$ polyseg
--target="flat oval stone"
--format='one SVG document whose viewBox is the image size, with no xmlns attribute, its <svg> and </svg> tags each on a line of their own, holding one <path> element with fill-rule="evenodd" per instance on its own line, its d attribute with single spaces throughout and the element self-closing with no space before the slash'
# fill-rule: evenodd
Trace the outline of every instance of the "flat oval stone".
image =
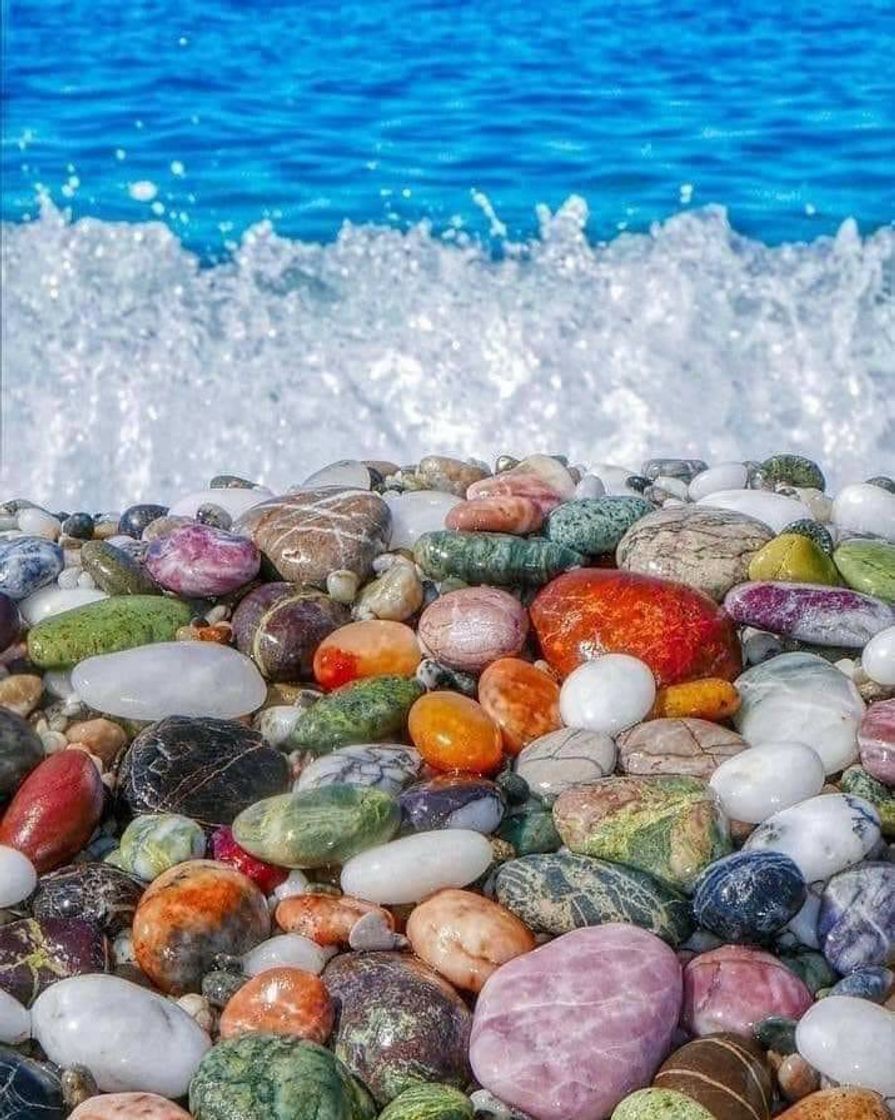
<svg viewBox="0 0 895 1120">
<path fill-rule="evenodd" d="M 350 859 L 343 867 L 340 881 L 343 893 L 382 904 L 398 904 L 415 903 L 437 890 L 448 887 L 463 887 L 473 882 L 487 870 L 492 860 L 491 846 L 485 837 L 473 831 L 454 828 L 446 845 L 444 831 L 424 832 L 401 838 L 364 851 Z"/>
<path fill-rule="evenodd" d="M 871 534 L 895 543 L 895 495 L 883 488 L 869 483 L 858 483 L 844 487 L 837 495 L 833 503 L 832 520 L 842 533 Z"/>
<path fill-rule="evenodd" d="M 580 554 L 566 547 L 541 538 L 522 538 L 507 534 L 444 531 L 423 533 L 414 546 L 414 560 L 429 578 L 437 581 L 455 578 L 474 585 L 481 584 L 503 586 L 539 586 L 546 583 L 561 572 L 580 566 L 583 558 Z"/>
<path fill-rule="evenodd" d="M 139 721 L 157 721 L 170 716 L 232 718 L 245 715 L 260 707 L 266 696 L 265 682 L 252 662 L 234 649 L 211 642 L 188 641 L 184 642 L 165 642 L 96 657 L 89 657 L 77 665 L 72 674 L 72 683 L 78 695 L 88 706 L 106 714 Z"/>
<path fill-rule="evenodd" d="M 140 562 L 123 549 L 103 540 L 86 541 L 79 552 L 83 571 L 89 574 L 98 588 L 110 595 L 134 595 L 159 594 L 158 589 Z"/>
<path fill-rule="evenodd" d="M 53 582 L 64 568 L 64 553 L 58 545 L 43 538 L 23 536 L 0 542 L 0 593 L 15 601 L 24 599 L 40 588 Z"/>
<path fill-rule="evenodd" d="M 60 588 L 54 585 L 49 585 L 34 592 L 19 603 L 20 614 L 27 624 L 32 627 L 44 620 L 89 603 L 99 601 L 108 597 L 103 591 L 92 588 Z"/>
<path fill-rule="evenodd" d="M 625 865 L 565 852 L 527 855 L 502 864 L 496 874 L 494 889 L 497 900 L 536 932 L 560 935 L 582 927 L 602 925 L 608 922 L 627 923 L 647 930 L 675 947 L 690 937 L 694 926 L 690 905 L 684 896 L 646 873 Z"/>
<path fill-rule="evenodd" d="M 413 1086 L 405 1090 L 392 1100 L 380 1114 L 379 1120 L 472 1120 L 475 1114 L 472 1103 L 466 1095 L 450 1086 L 429 1083 Z"/>
<path fill-rule="evenodd" d="M 152 542 L 144 560 L 146 570 L 160 586 L 176 594 L 198 597 L 214 597 L 228 594 L 249 582 L 258 574 L 261 558 L 256 545 L 247 538 L 203 524 L 187 525 Z"/>
<path fill-rule="evenodd" d="M 869 1090 L 839 1087 L 812 1093 L 803 1098 L 779 1116 L 778 1120 L 891 1120 L 891 1113 L 881 1096 Z"/>
<path fill-rule="evenodd" d="M 567 501 L 554 509 L 547 518 L 545 533 L 548 539 L 586 555 L 596 555 L 613 551 L 631 527 L 653 512 L 654 507 L 644 499 L 631 496 L 604 496 L 595 498 L 584 498 Z"/>
<path fill-rule="evenodd" d="M 740 735 L 729 729 L 704 719 L 683 717 L 651 719 L 621 733 L 616 740 L 619 768 L 623 773 L 640 776 L 666 774 L 708 779 L 720 764 L 742 752 L 748 745 Z"/>
<path fill-rule="evenodd" d="M 13 712 L 0 707 L 0 807 L 11 798 L 26 777 L 44 759 L 44 748 L 41 739 L 26 720 Z"/>
<path fill-rule="evenodd" d="M 293 681 L 311 678 L 314 655 L 321 642 L 350 619 L 349 610 L 324 593 L 300 588 L 295 584 L 275 582 L 255 588 L 241 600 L 233 615 L 232 624 L 237 648 L 253 660 L 265 678 L 272 681 Z"/>
<path fill-rule="evenodd" d="M 673 1090 L 649 1087 L 636 1092 L 624 1098 L 612 1113 L 612 1120 L 654 1120 L 658 1116 L 664 1120 L 714 1120 L 713 1114 L 692 1098 Z"/>
<path fill-rule="evenodd" d="M 302 1038 L 324 1045 L 330 1035 L 334 1019 L 334 1007 L 324 983 L 313 973 L 294 968 L 282 967 L 267 970 L 244 983 L 227 1003 L 220 1020 L 220 1038 L 225 1039 L 249 1033 L 265 1033 Z"/>
<path fill-rule="evenodd" d="M 823 891 L 817 925 L 817 935 L 826 958 L 836 971 L 846 974 L 865 967 L 891 964 L 895 959 L 895 864 L 882 862 L 864 862 L 831 876 Z"/>
<path fill-rule="evenodd" d="M 426 608 L 419 620 L 418 636 L 425 652 L 450 668 L 475 673 L 481 672 L 487 665 L 499 658 L 515 656 L 523 649 L 528 631 L 528 615 L 521 603 L 510 594 L 494 587 L 469 587 L 448 593 L 437 599 Z"/>
<path fill-rule="evenodd" d="M 334 784 L 342 784 L 375 789 L 395 796 L 419 775 L 423 759 L 413 747 L 396 744 L 357 744 L 338 748 L 313 760 L 302 769 L 294 788 L 298 791 L 317 789 Z"/>
<path fill-rule="evenodd" d="M 895 786 L 895 699 L 872 704 L 868 709 L 859 726 L 857 738 L 862 766 L 870 775 L 890 787 Z"/>
<path fill-rule="evenodd" d="M 662 776 L 653 778 L 609 777 L 594 785 L 569 789 L 558 798 L 553 808 L 554 823 L 563 841 L 570 850 L 638 868 L 676 887 L 691 887 L 702 868 L 729 852 L 731 848 L 726 819 L 720 811 L 713 793 L 704 783 L 692 778 Z"/>
<path fill-rule="evenodd" d="M 645 662 L 626 654 L 615 653 L 599 656 L 580 665 L 568 675 L 561 688 L 559 702 L 561 718 L 565 725 L 611 735 L 622 731 L 645 718 L 653 706 L 656 696 L 655 681 L 652 670 Z"/>
<path fill-rule="evenodd" d="M 461 504 L 461 497 L 438 490 L 424 490 L 398 493 L 389 492 L 384 497 L 390 510 L 392 518 L 391 549 L 412 549 L 420 537 L 425 533 L 442 530 L 445 526 L 447 516 Z"/>
<path fill-rule="evenodd" d="M 0 926 L 0 988 L 26 1006 L 30 1006 L 41 993 L 53 984 L 69 976 L 110 971 L 109 946 L 102 932 L 91 923 L 79 918 L 60 919 L 56 918 L 39 919 L 27 918 Z"/>
<path fill-rule="evenodd" d="M 728 593 L 724 600 L 725 611 L 738 623 L 817 645 L 861 648 L 875 635 L 895 623 L 895 608 L 882 601 L 845 588 L 824 587 L 813 584 L 759 582 L 741 584 Z"/>
<path fill-rule="evenodd" d="M 32 1010 L 35 1037 L 51 1060 L 64 1067 L 83 1064 L 91 1073 L 102 1091 L 144 1091 L 175 1099 L 184 1096 L 201 1059 L 211 1045 L 209 1037 L 186 1012 L 172 1002 L 143 987 L 115 976 L 95 975 L 64 979 L 40 995 Z"/>
<path fill-rule="evenodd" d="M 169 813 L 150 813 L 134 817 L 121 836 L 119 847 L 115 855 L 115 866 L 148 882 L 180 863 L 204 857 L 207 844 L 205 832 L 198 823 L 185 816 Z"/>
<path fill-rule="evenodd" d="M 219 1042 L 202 1061 L 190 1085 L 189 1102 L 191 1115 L 197 1120 L 375 1120 L 376 1109 L 367 1091 L 335 1056 L 321 1046 L 305 1040 L 279 1036 L 251 1034 Z"/>
<path fill-rule="evenodd" d="M 846 584 L 857 591 L 891 603 L 895 602 L 895 543 L 874 539 L 853 538 L 845 540 L 838 545 L 833 554 L 833 561 Z"/>
<path fill-rule="evenodd" d="M 890 1059 L 895 1051 L 895 1015 L 890 1011 L 866 1000 L 842 996 L 830 996 L 818 1002 L 805 1013 L 796 1029 L 796 1041 L 799 1053 L 818 1071 L 832 1080 L 875 1091 L 887 1097 L 895 1096 L 895 1066 Z"/>
<path fill-rule="evenodd" d="M 161 1096 L 153 1093 L 114 1093 L 93 1097 L 81 1103 L 70 1115 L 69 1120 L 190 1120 L 189 1114 L 177 1105 Z"/>
<path fill-rule="evenodd" d="M 540 1120 L 588 1120 L 606 1116 L 632 1090 L 647 1085 L 670 1044 L 680 1009 L 682 984 L 679 964 L 670 948 L 653 935 L 635 927 L 613 923 L 571 932 L 506 964 L 491 977 L 478 997 L 470 1044 L 470 1061 L 477 1080 L 502 1101 Z"/>
<path fill-rule="evenodd" d="M 413 677 L 422 656 L 416 634 L 412 628 L 400 622 L 376 619 L 363 619 L 338 628 L 323 640 L 315 652 L 313 664 L 314 677 L 320 686 L 328 691 L 358 679 L 390 675 Z"/>
<path fill-rule="evenodd" d="M 699 924 L 728 942 L 743 943 L 764 943 L 795 916 L 805 902 L 807 890 L 801 871 L 789 857 L 773 851 L 740 851 L 716 861 L 703 872 L 696 884 L 693 902 L 693 912 Z"/>
<path fill-rule="evenodd" d="M 654 1086 L 678 1091 L 702 1105 L 713 1118 L 721 1116 L 726 1120 L 769 1120 L 773 1098 L 773 1086 L 762 1049 L 752 1040 L 740 1035 L 724 1032 L 693 1040 L 677 1050 L 663 1063 L 654 1079 Z"/>
<path fill-rule="evenodd" d="M 265 742 L 260 733 L 233 720 L 179 716 L 170 716 L 147 728 L 136 737 L 124 756 L 119 770 L 118 793 L 133 813 L 177 813 L 205 826 L 231 824 L 239 813 L 260 800 L 285 791 L 289 785 L 289 766 L 284 756 Z"/>
<path fill-rule="evenodd" d="M 342 746 L 382 741 L 402 735 L 406 730 L 408 714 L 415 701 L 426 691 L 417 680 L 394 676 L 383 676 L 354 681 L 320 699 L 300 719 L 288 739 L 288 747 L 323 754 Z"/>
<path fill-rule="evenodd" d="M 641 659 L 653 670 L 659 686 L 711 676 L 731 680 L 741 669 L 740 647 L 732 621 L 714 602 L 699 592 L 676 583 L 633 573 L 586 569 L 559 576 L 537 595 L 529 612 L 545 658 L 563 677 L 583 662 L 606 653 L 625 653 Z"/>
<path fill-rule="evenodd" d="M 179 864 L 158 877 L 145 891 L 138 906 L 133 922 L 133 945 L 137 963 L 156 986 L 165 992 L 178 995 L 188 991 L 200 991 L 203 973 L 210 971 L 215 955 L 223 953 L 237 957 L 267 938 L 271 926 L 265 897 L 250 879 L 226 865 L 208 860 L 195 860 Z"/>
<path fill-rule="evenodd" d="M 285 794 L 259 801 L 242 811 L 233 822 L 233 837 L 249 854 L 283 867 L 313 868 L 344 863 L 357 854 L 389 840 L 397 831 L 400 819 L 398 807 L 393 797 L 376 789 L 339 784 Z"/>
<path fill-rule="evenodd" d="M 452 530 L 508 533 L 521 536 L 538 531 L 543 524 L 544 516 L 539 504 L 527 497 L 504 495 L 496 495 L 461 502 L 449 510 L 442 525 L 430 525 L 427 529 L 436 530 L 443 527 Z"/>
<path fill-rule="evenodd" d="M 633 525 L 618 543 L 616 557 L 619 568 L 686 584 L 720 602 L 733 586 L 745 581 L 750 563 L 762 547 L 768 544 L 772 535 L 765 524 L 739 512 L 692 505 L 651 512 Z"/>
<path fill-rule="evenodd" d="M 91 922 L 112 936 L 131 926 L 135 910 L 145 886 L 123 871 L 107 863 L 86 862 L 72 864 L 44 875 L 40 879 L 30 906 L 33 916 L 40 920 L 82 918 Z"/>
<path fill-rule="evenodd" d="M 12 1120 L 32 1120 L 64 1120 L 68 1113 L 63 1094 L 59 1073 L 51 1064 L 34 1060 L 7 1046 L 0 1046 L 0 1114 Z"/>
<path fill-rule="evenodd" d="M 709 782 L 728 818 L 748 823 L 759 823 L 775 813 L 819 794 L 824 786 L 825 772 L 822 760 L 812 748 L 801 742 L 758 744 L 724 761 L 711 775 Z"/>
<path fill-rule="evenodd" d="M 459 1088 L 470 1081 L 467 1054 L 472 1017 L 463 1001 L 450 985 L 425 964 L 408 955 L 388 952 L 342 954 L 329 963 L 323 978 L 334 999 L 340 1002 L 340 1012 L 333 1038 L 334 1053 L 368 1087 L 380 1106 L 421 1080 L 444 1083 Z"/>
<path fill-rule="evenodd" d="M 444 775 L 411 786 L 399 796 L 399 805 L 403 828 L 408 831 L 419 832 L 441 829 L 468 829 L 488 835 L 497 830 L 506 810 L 506 800 L 499 787 L 487 779 L 464 775 Z"/>
<path fill-rule="evenodd" d="M 611 774 L 615 768 L 616 748 L 611 736 L 602 733 L 573 728 L 562 728 L 540 737 L 523 748 L 514 761 L 514 771 L 525 780 L 532 793 L 547 804 L 551 804 L 563 792 L 573 786 L 592 783 Z"/>
<path fill-rule="evenodd" d="M 0 848 L 0 910 L 16 906 L 30 896 L 38 881 L 35 869 L 28 857 L 14 848 L 3 845 Z"/>
<path fill-rule="evenodd" d="M 796 520 L 813 517 L 811 511 L 807 505 L 801 501 L 779 494 L 762 490 L 733 489 L 714 492 L 700 499 L 697 504 L 701 506 L 728 510 L 741 513 L 766 524 L 775 533 L 781 533 L 787 525 Z"/>
<path fill-rule="evenodd" d="M 366 491 L 324 487 L 299 491 L 262 502 L 243 514 L 234 524 L 233 532 L 251 538 L 284 580 L 325 588 L 327 574 L 337 570 L 351 570 L 364 581 L 372 574 L 372 563 L 376 556 L 387 549 L 391 532 L 391 513 L 388 505 L 376 494 Z"/>
<path fill-rule="evenodd" d="M 747 577 L 737 582 L 753 581 L 757 582 L 766 581 L 789 582 L 828 585 L 836 585 L 840 582 L 837 570 L 829 555 L 813 540 L 803 533 L 789 531 L 774 538 L 754 555 L 749 564 Z"/>
</svg>

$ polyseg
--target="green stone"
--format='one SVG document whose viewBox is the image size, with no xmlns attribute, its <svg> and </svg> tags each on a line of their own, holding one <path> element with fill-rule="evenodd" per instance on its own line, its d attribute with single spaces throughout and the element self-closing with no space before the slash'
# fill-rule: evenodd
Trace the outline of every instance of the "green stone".
<svg viewBox="0 0 895 1120">
<path fill-rule="evenodd" d="M 504 816 L 497 830 L 497 836 L 511 844 L 516 854 L 520 856 L 536 853 L 544 853 L 555 852 L 561 845 L 562 841 L 556 830 L 550 808 L 545 806 L 539 799 L 532 797 L 521 804 L 510 807 Z"/>
<path fill-rule="evenodd" d="M 68 669 L 90 656 L 121 651 L 148 644 L 174 640 L 177 630 L 188 623 L 192 612 L 187 604 L 175 599 L 158 596 L 135 595 L 114 597 L 89 603 L 46 619 L 35 626 L 28 634 L 28 656 L 40 668 Z"/>
<path fill-rule="evenodd" d="M 886 785 L 875 778 L 860 766 L 852 766 L 843 773 L 839 782 L 839 788 L 845 793 L 849 793 L 863 798 L 871 803 L 879 814 L 883 835 L 888 839 L 895 838 L 895 795 Z"/>
<path fill-rule="evenodd" d="M 414 560 L 430 579 L 440 581 L 454 577 L 471 584 L 541 586 L 563 572 L 582 565 L 583 559 L 580 553 L 557 543 L 539 538 L 523 538 L 507 534 L 476 532 L 457 532 L 445 530 L 422 534 L 414 548 Z"/>
<path fill-rule="evenodd" d="M 497 900 L 514 913 L 533 930 L 558 936 L 579 928 L 613 922 L 635 925 L 654 933 L 674 947 L 685 941 L 693 931 L 693 920 L 690 902 L 685 896 L 644 872 L 634 868 L 568 852 L 557 852 L 553 854 L 535 854 L 507 862 L 500 867 L 494 880 Z"/>
<path fill-rule="evenodd" d="M 654 1088 L 640 1090 L 625 1098 L 612 1113 L 611 1120 L 718 1120 L 714 1115 L 693 1099 L 673 1090 Z"/>
<path fill-rule="evenodd" d="M 111 596 L 147 594 L 161 594 L 160 590 L 136 559 L 125 551 L 105 541 L 87 541 L 81 548 L 80 557 L 83 569 L 92 577 L 97 587 Z"/>
<path fill-rule="evenodd" d="M 812 540 L 827 556 L 832 556 L 834 549 L 834 544 L 831 534 L 823 524 L 811 518 L 804 518 L 792 522 L 783 528 L 780 535 L 798 534 Z"/>
<path fill-rule="evenodd" d="M 473 1120 L 475 1113 L 471 1102 L 467 1096 L 453 1087 L 442 1084 L 422 1084 L 407 1089 L 394 1098 L 379 1115 L 379 1120 Z"/>
<path fill-rule="evenodd" d="M 205 1054 L 190 1084 L 189 1107 L 194 1120 L 374 1120 L 377 1110 L 367 1091 L 332 1053 L 319 1045 L 292 1037 L 263 1034 L 248 1034 L 218 1043 Z"/>
<path fill-rule="evenodd" d="M 879 475 L 870 478 L 866 480 L 868 484 L 875 485 L 882 489 L 886 490 L 887 492 L 895 494 L 895 480 L 889 476 Z"/>
<path fill-rule="evenodd" d="M 748 569 L 748 578 L 752 581 L 766 581 L 808 583 L 834 586 L 840 583 L 838 571 L 831 558 L 812 540 L 802 533 L 786 533 L 776 537 L 761 548 L 751 559 Z"/>
<path fill-rule="evenodd" d="M 300 868 L 315 868 L 344 863 L 357 853 L 390 840 L 398 830 L 400 818 L 397 802 L 388 794 L 374 788 L 337 784 L 279 795 L 259 801 L 242 811 L 233 822 L 233 835 L 238 844 L 255 857 L 283 867 Z"/>
<path fill-rule="evenodd" d="M 111 860 L 107 857 L 108 862 L 146 881 L 151 881 L 175 865 L 190 860 L 204 857 L 206 850 L 206 838 L 202 827 L 190 818 L 174 813 L 151 813 L 137 816 L 128 825 L 121 837 L 120 844 Z"/>
<path fill-rule="evenodd" d="M 772 1016 L 760 1021 L 753 1027 L 754 1036 L 764 1049 L 773 1051 L 783 1055 L 789 1055 L 796 1051 L 795 1033 L 797 1025 L 797 1020 L 781 1016 Z"/>
<path fill-rule="evenodd" d="M 785 483 L 796 487 L 817 489 L 824 492 L 826 484 L 825 477 L 817 464 L 801 455 L 791 454 L 777 454 L 766 459 L 761 465 L 761 470 L 766 480 L 776 483 Z"/>
<path fill-rule="evenodd" d="M 548 539 L 558 544 L 588 555 L 613 552 L 627 530 L 643 517 L 653 512 L 655 507 L 644 499 L 631 496 L 606 496 L 597 498 L 576 499 L 565 502 L 552 511 L 547 520 L 545 532 Z"/>
<path fill-rule="evenodd" d="M 316 754 L 324 754 L 342 746 L 400 738 L 405 733 L 409 711 L 413 704 L 427 690 L 418 680 L 394 676 L 381 676 L 351 682 L 317 701 L 301 718 L 287 741 L 286 749 L 311 751 Z"/>
<path fill-rule="evenodd" d="M 833 555 L 834 562 L 846 584 L 854 590 L 880 598 L 888 602 L 895 602 L 895 543 L 879 540 L 855 538 L 846 540 L 837 547 Z"/>
<path fill-rule="evenodd" d="M 804 950 L 791 953 L 780 953 L 780 961 L 803 981 L 813 995 L 823 988 L 830 987 L 838 981 L 839 975 L 832 968 L 822 953 L 811 950 Z"/>
</svg>

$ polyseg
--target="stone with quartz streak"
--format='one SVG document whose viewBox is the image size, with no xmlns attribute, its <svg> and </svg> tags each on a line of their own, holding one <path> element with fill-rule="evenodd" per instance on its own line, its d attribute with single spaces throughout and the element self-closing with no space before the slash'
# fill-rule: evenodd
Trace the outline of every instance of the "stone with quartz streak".
<svg viewBox="0 0 895 1120">
<path fill-rule="evenodd" d="M 648 1084 L 668 1049 L 680 1011 L 682 988 L 680 967 L 672 950 L 651 933 L 626 925 L 613 923 L 573 931 L 504 965 L 486 982 L 478 998 L 472 1029 L 470 1059 L 476 1079 L 503 1102 L 539 1120 L 593 1120 L 606 1117 L 627 1094 Z"/>
<path fill-rule="evenodd" d="M 189 1120 L 189 1114 L 174 1103 L 157 1094 L 137 1092 L 108 1094 L 93 1097 L 81 1103 L 70 1115 L 69 1120 Z"/>
<path fill-rule="evenodd" d="M 849 589 L 801 583 L 754 582 L 740 584 L 728 593 L 724 600 L 725 611 L 738 623 L 817 645 L 862 648 L 871 638 L 895 623 L 895 608 L 885 602 Z"/>
<path fill-rule="evenodd" d="M 479 672 L 497 658 L 516 656 L 523 647 L 528 631 L 528 617 L 525 609 L 513 595 L 495 587 L 470 587 L 451 592 L 435 600 L 423 613 L 419 621 L 418 636 L 425 650 L 443 664 L 451 668 L 469 672 Z"/>
<path fill-rule="evenodd" d="M 148 572 L 160 586 L 175 593 L 190 596 L 219 596 L 233 591 L 251 581 L 259 571 L 260 553 L 252 540 L 203 524 L 186 526 L 152 542 L 147 552 L 144 563 Z"/>
<path fill-rule="evenodd" d="M 870 706 L 861 722 L 858 731 L 858 744 L 862 766 L 873 777 L 889 786 L 895 786 L 895 699 L 875 703 Z"/>
</svg>

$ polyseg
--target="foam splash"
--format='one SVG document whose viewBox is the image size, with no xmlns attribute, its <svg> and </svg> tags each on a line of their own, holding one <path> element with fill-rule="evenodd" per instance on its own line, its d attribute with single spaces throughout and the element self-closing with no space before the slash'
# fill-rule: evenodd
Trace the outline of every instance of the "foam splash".
<svg viewBox="0 0 895 1120">
<path fill-rule="evenodd" d="M 375 457 L 410 463 L 424 451 L 479 455 L 540 450 L 568 453 L 575 462 L 614 461 L 635 468 L 646 454 L 698 455 L 715 460 L 798 450 L 818 459 L 838 483 L 895 468 L 895 229 L 883 228 L 863 239 L 849 220 L 834 238 L 771 248 L 735 234 L 720 208 L 682 213 L 645 234 L 623 234 L 607 244 L 593 246 L 585 238 L 586 205 L 573 197 L 556 213 L 540 210 L 541 237 L 525 244 L 501 243 L 497 257 L 482 245 L 436 237 L 425 224 L 407 231 L 346 225 L 334 242 L 324 245 L 284 239 L 265 223 L 248 231 L 230 261 L 205 268 L 163 224 L 125 224 L 86 219 L 72 223 L 49 205 L 32 224 L 8 224 L 3 229 L 3 491 L 59 507 L 117 508 L 140 499 L 170 500 L 222 471 L 244 474 L 277 488 L 292 484 L 336 457 Z"/>
</svg>

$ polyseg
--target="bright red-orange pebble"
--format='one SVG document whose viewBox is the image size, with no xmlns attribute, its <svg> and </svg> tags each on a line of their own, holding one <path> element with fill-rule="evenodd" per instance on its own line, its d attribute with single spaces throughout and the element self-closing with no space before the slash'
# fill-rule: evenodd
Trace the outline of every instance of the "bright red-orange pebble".
<svg viewBox="0 0 895 1120">
<path fill-rule="evenodd" d="M 477 702 L 461 694 L 447 691 L 433 691 L 423 696 L 414 703 L 409 715 L 409 731 L 413 742 L 425 760 L 433 769 L 444 772 L 454 771 L 477 774 L 490 774 L 500 769 L 503 756 L 502 737 L 500 729 Z"/>
<path fill-rule="evenodd" d="M 480 678 L 478 688 L 478 700 L 483 709 L 501 729 L 505 750 L 514 756 L 527 744 L 537 738 L 561 727 L 559 708 L 560 687 L 550 675 L 528 662 L 517 658 L 501 658 L 489 665 Z"/>
<path fill-rule="evenodd" d="M 276 967 L 256 975 L 236 991 L 223 1010 L 220 1022 L 220 1038 L 225 1039 L 244 1034 L 263 1032 L 304 1038 L 322 1045 L 327 1041 L 334 1022 L 334 1008 L 325 984 L 313 973 L 290 967 Z"/>
<path fill-rule="evenodd" d="M 364 620 L 339 627 L 321 642 L 316 651 L 313 662 L 314 677 L 323 688 L 331 690 L 358 679 L 386 675 L 412 676 L 422 658 L 414 630 L 402 623 L 385 620 Z"/>
<path fill-rule="evenodd" d="M 275 921 L 280 928 L 288 932 L 299 934 L 324 946 L 348 946 L 351 931 L 355 924 L 369 913 L 378 914 L 389 928 L 394 929 L 394 919 L 390 912 L 370 902 L 348 896 L 335 896 L 323 894 L 306 893 L 284 899 L 276 908 Z"/>
</svg>

